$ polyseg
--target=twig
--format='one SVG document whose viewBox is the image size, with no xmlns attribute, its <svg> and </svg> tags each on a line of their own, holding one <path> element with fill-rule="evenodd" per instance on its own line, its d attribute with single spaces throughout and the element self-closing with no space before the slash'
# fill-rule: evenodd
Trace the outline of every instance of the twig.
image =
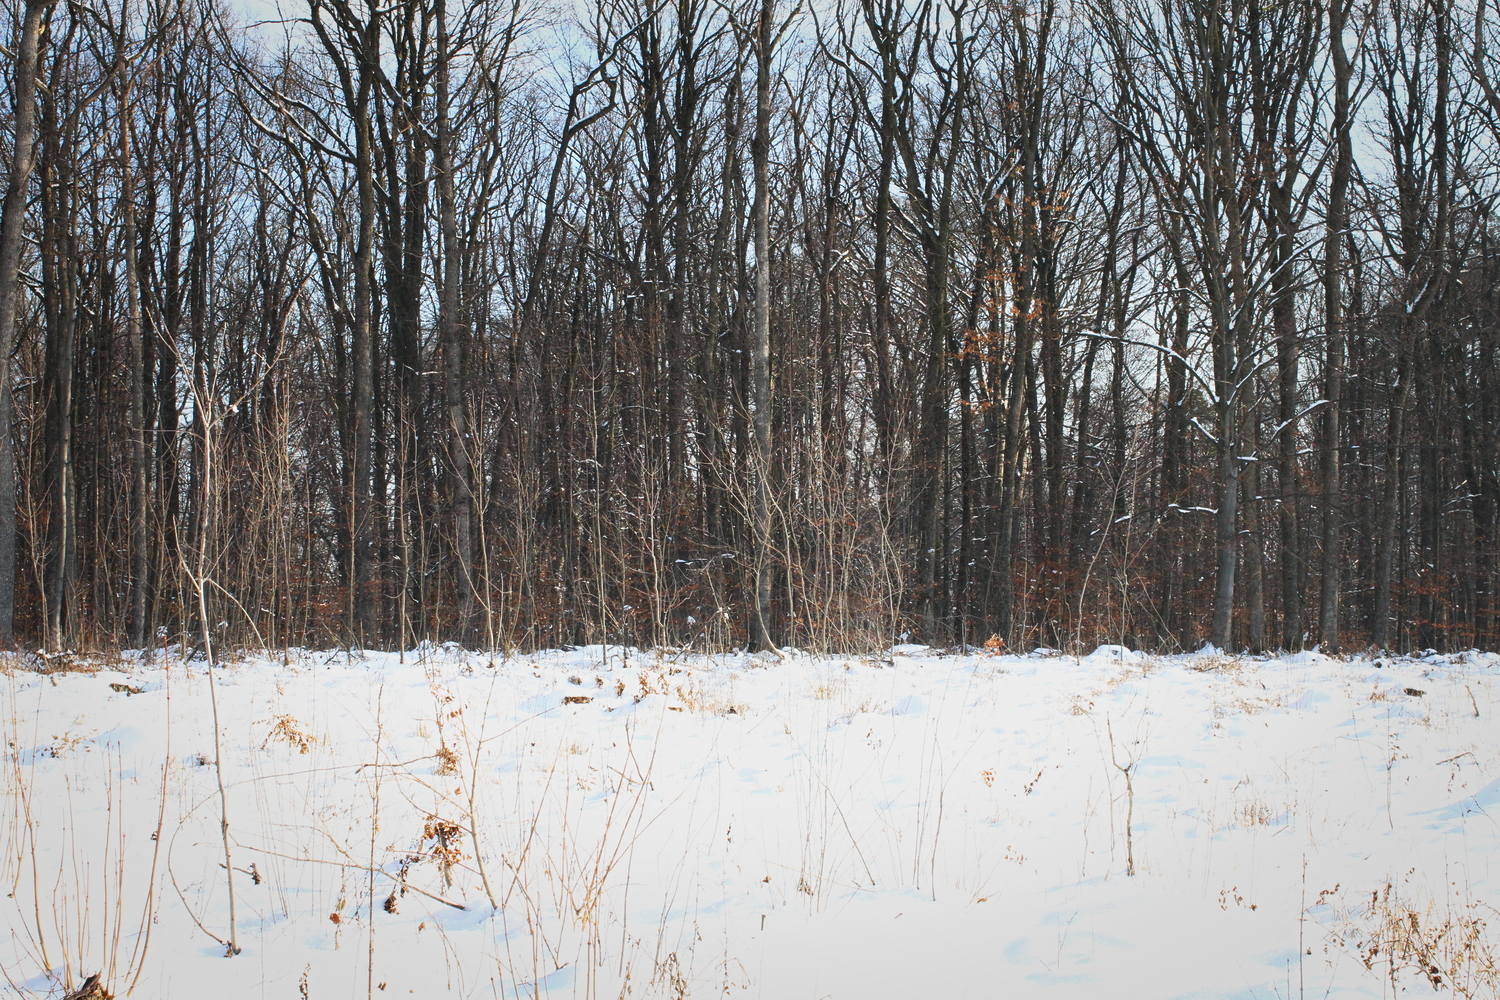
<svg viewBox="0 0 1500 1000">
<path fill-rule="evenodd" d="M 270 856 L 300 862 L 329 865 L 345 868 L 351 868 L 385 876 L 409 890 L 461 911 L 467 911 L 467 906 L 422 889 L 379 867 L 371 867 L 350 861 L 330 861 L 322 859 L 303 857 L 242 844 L 235 840 L 235 847 Z"/>
<path fill-rule="evenodd" d="M 1137 761 L 1129 759 L 1127 764 L 1121 765 L 1118 760 L 1110 720 L 1106 719 L 1106 725 L 1111 751 L 1111 762 L 1124 775 L 1127 792 L 1126 840 L 1127 852 L 1127 876 L 1135 876 L 1135 867 L 1133 857 L 1133 786 L 1132 773 Z"/>
</svg>

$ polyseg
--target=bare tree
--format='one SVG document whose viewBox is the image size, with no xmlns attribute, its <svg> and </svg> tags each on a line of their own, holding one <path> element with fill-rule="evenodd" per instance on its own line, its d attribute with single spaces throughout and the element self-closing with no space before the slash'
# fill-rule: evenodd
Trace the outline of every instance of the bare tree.
<svg viewBox="0 0 1500 1000">
<path fill-rule="evenodd" d="M 16 316 L 21 285 L 20 271 L 30 176 L 35 163 L 35 99 L 39 52 L 45 17 L 54 5 L 46 0 L 26 0 L 18 33 L 13 83 L 14 105 L 14 142 L 0 225 L 0 644 L 14 645 L 16 504 L 14 434 L 12 426 L 11 359 L 14 349 Z"/>
</svg>

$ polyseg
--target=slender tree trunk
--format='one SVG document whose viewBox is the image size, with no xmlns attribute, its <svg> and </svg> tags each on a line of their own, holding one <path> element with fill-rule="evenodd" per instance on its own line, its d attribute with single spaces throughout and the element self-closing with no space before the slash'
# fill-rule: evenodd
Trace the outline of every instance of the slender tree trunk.
<svg viewBox="0 0 1500 1000">
<path fill-rule="evenodd" d="M 889 465 L 895 454 L 896 429 L 892 401 L 890 358 L 892 331 L 892 288 L 890 264 L 892 193 L 896 155 L 895 136 L 898 125 L 897 90 L 897 47 L 900 35 L 896 21 L 897 13 L 888 2 L 877 8 L 875 0 L 863 0 L 866 23 L 879 52 L 880 86 L 880 116 L 878 126 L 878 158 L 873 225 L 873 341 L 871 348 L 875 364 L 875 385 L 873 390 L 872 411 L 877 431 L 877 476 L 888 488 L 891 481 Z"/>
<path fill-rule="evenodd" d="M 1015 643 L 1014 596 L 1014 570 L 1020 487 L 1020 469 L 1026 423 L 1026 374 L 1032 350 L 1032 325 L 1023 314 L 1018 313 L 1013 322 L 1015 339 L 1005 409 L 1005 420 L 1001 446 L 1000 495 L 996 508 L 994 560 L 992 565 L 995 633 L 1007 644 Z"/>
<path fill-rule="evenodd" d="M 138 238 L 132 139 L 132 105 L 127 81 L 122 86 L 120 105 L 120 138 L 122 219 L 127 297 L 127 328 L 129 379 L 129 398 L 126 434 L 130 444 L 130 471 L 129 522 L 131 565 L 130 611 L 127 636 L 130 646 L 149 649 L 148 592 L 149 588 L 148 489 L 146 438 L 144 425 L 147 381 L 145 361 L 138 255 Z"/>
<path fill-rule="evenodd" d="M 1410 375 L 1410 317 L 1404 315 L 1395 364 L 1395 388 L 1390 400 L 1385 455 L 1385 476 L 1374 533 L 1377 537 L 1373 618 L 1371 625 L 1371 645 L 1379 651 L 1389 648 L 1393 639 L 1389 631 L 1392 616 L 1394 573 L 1400 530 L 1400 503 L 1405 460 L 1405 415 L 1408 404 Z"/>
<path fill-rule="evenodd" d="M 751 441 L 753 488 L 752 492 L 753 592 L 750 626 L 750 645 L 755 649 L 774 648 L 769 624 L 772 583 L 771 554 L 771 510 L 770 487 L 771 460 L 770 279 L 769 211 L 770 207 L 770 139 L 773 39 L 775 28 L 775 0 L 762 0 L 753 45 L 756 58 L 756 116 L 752 152 L 754 183 L 752 222 L 755 259 L 754 296 L 750 351 L 750 390 L 753 430 Z"/>
<path fill-rule="evenodd" d="M 10 387 L 10 365 L 14 347 L 20 285 L 19 274 L 30 175 L 35 162 L 35 99 L 39 44 L 45 13 L 52 7 L 50 0 L 26 0 L 16 51 L 14 85 L 14 142 L 11 167 L 0 220 L 0 646 L 7 648 L 14 646 L 16 512 L 15 461 L 12 422 L 13 402 Z"/>
<path fill-rule="evenodd" d="M 1162 460 L 1160 474 L 1161 494 L 1159 505 L 1165 528 L 1158 569 L 1158 640 L 1169 647 L 1181 646 L 1178 624 L 1180 599 L 1183 589 L 1180 568 L 1187 522 L 1179 508 L 1186 474 L 1189 420 L 1188 411 L 1188 378 L 1185 359 L 1190 333 L 1190 295 L 1191 279 L 1180 230 L 1174 220 L 1168 222 L 1168 241 L 1178 288 L 1173 297 L 1170 354 L 1165 361 L 1166 403 L 1163 424 Z"/>
<path fill-rule="evenodd" d="M 446 0 L 437 0 L 437 111 L 435 164 L 437 179 L 442 246 L 442 282 L 439 300 L 439 321 L 445 354 L 444 389 L 448 423 L 451 501 L 454 523 L 454 555 L 457 565 L 455 577 L 463 641 L 471 639 L 474 615 L 471 461 L 467 410 L 463 392 L 464 348 L 459 312 L 460 255 L 453 165 L 450 99 L 452 55 L 448 31 Z"/>
</svg>

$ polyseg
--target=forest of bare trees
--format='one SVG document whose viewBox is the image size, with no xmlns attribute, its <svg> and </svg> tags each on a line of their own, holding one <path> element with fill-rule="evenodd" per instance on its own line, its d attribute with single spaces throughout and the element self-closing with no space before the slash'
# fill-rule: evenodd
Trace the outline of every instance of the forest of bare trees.
<svg viewBox="0 0 1500 1000">
<path fill-rule="evenodd" d="M 904 638 L 934 644 L 1325 649 L 1500 647 L 1500 91 L 1500 15 L 1489 0 L 1023 0 L 607 0 L 547 7 L 544 0 L 285 0 L 280 10 L 209 0 L 11 0 L 5 11 L 0 154 L 7 185 L 0 239 L 0 640 L 53 649 L 189 642 L 405 648 L 423 640 L 503 649 L 597 642 L 870 650 Z"/>
</svg>

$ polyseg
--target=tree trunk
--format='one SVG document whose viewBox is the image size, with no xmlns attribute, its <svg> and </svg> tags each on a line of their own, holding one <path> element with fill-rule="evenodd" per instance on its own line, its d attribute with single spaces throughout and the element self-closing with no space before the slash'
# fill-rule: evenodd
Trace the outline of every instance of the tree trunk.
<svg viewBox="0 0 1500 1000">
<path fill-rule="evenodd" d="M 1279 481 L 1280 577 L 1283 618 L 1281 646 L 1287 650 L 1300 650 L 1303 640 L 1303 592 L 1306 574 L 1301 532 L 1301 489 L 1298 458 L 1299 443 L 1297 435 L 1299 347 L 1298 343 L 1294 277 L 1290 271 L 1295 252 L 1294 235 L 1291 231 L 1290 197 L 1277 184 L 1271 193 L 1275 202 L 1276 240 L 1276 262 L 1272 277 L 1272 305 L 1273 327 L 1277 342 L 1279 421 L 1277 477 Z"/>
<path fill-rule="evenodd" d="M 1248 462 L 1242 476 L 1245 531 L 1242 558 L 1245 564 L 1246 599 L 1248 615 L 1248 645 L 1250 653 L 1259 654 L 1266 648 L 1266 617 L 1264 591 L 1264 549 L 1260 513 L 1261 474 L 1259 461 Z M 1247 444 L 1258 445 L 1259 435 L 1254 429 L 1259 419 L 1252 414 L 1251 420 L 1252 430 L 1246 437 Z"/>
<path fill-rule="evenodd" d="M 772 584 L 771 551 L 771 500 L 770 496 L 772 391 L 770 365 L 770 243 L 769 236 L 770 184 L 770 129 L 775 0 L 762 0 L 753 45 L 756 61 L 756 114 L 752 153 L 754 184 L 752 220 L 755 260 L 753 309 L 750 350 L 750 396 L 753 431 L 751 436 L 753 577 L 749 640 L 752 649 L 775 649 L 769 625 Z"/>
<path fill-rule="evenodd" d="M 138 238 L 132 139 L 132 104 L 127 81 L 122 86 L 120 102 L 120 122 L 121 194 L 127 304 L 127 323 L 129 395 L 126 435 L 129 441 L 129 523 L 131 566 L 130 607 L 127 638 L 130 645 L 142 649 L 150 649 L 148 610 L 149 569 L 147 445 L 144 425 L 147 386 L 138 257 Z"/>
<path fill-rule="evenodd" d="M 1324 248 L 1324 295 L 1326 346 L 1321 483 L 1323 518 L 1322 582 L 1319 639 L 1323 652 L 1336 653 L 1339 648 L 1339 590 L 1342 499 L 1340 461 L 1344 352 L 1340 246 L 1348 221 L 1347 193 L 1352 167 L 1350 92 L 1352 70 L 1343 43 L 1346 11 L 1345 0 L 1334 0 L 1329 7 L 1329 36 L 1334 75 L 1334 139 L 1336 150 L 1329 192 L 1327 227 Z"/>
<path fill-rule="evenodd" d="M 20 283 L 19 275 L 30 174 L 34 165 L 36 80 L 39 45 L 44 16 L 52 5 L 50 0 L 26 0 L 17 46 L 14 82 L 14 142 L 10 175 L 0 220 L 0 647 L 14 647 L 16 510 L 15 458 L 12 426 L 11 361 L 14 350 Z"/>
<path fill-rule="evenodd" d="M 469 641 L 473 630 L 475 605 L 472 573 L 474 564 L 472 528 L 472 463 L 467 410 L 463 391 L 464 347 L 459 311 L 460 252 L 458 234 L 450 116 L 450 66 L 452 59 L 447 23 L 447 0 L 437 0 L 437 109 L 435 167 L 437 177 L 442 249 L 442 272 L 439 302 L 439 320 L 445 359 L 444 399 L 448 417 L 450 495 L 454 524 L 454 556 L 457 566 L 455 577 L 462 639 Z"/>
</svg>

